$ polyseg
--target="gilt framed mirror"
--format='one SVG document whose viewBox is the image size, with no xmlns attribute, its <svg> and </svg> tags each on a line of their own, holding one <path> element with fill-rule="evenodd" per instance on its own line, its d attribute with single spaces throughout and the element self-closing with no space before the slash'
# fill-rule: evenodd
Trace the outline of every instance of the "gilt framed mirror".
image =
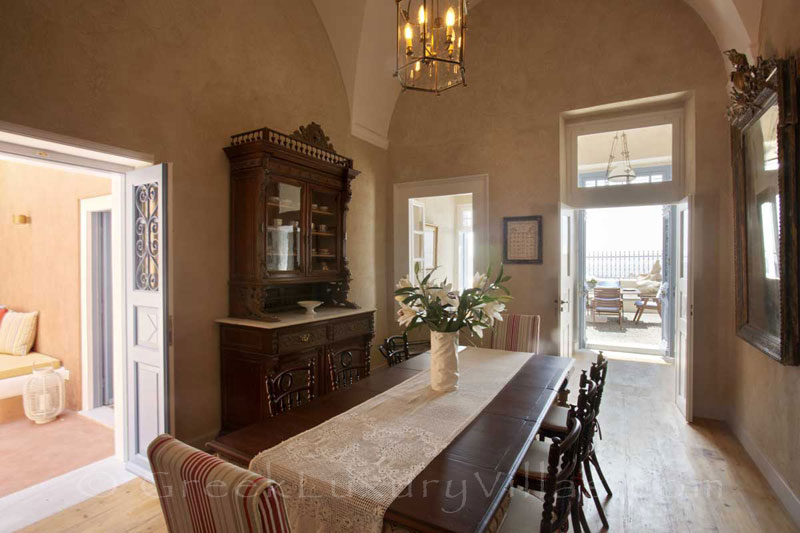
<svg viewBox="0 0 800 533">
<path fill-rule="evenodd" d="M 741 55 L 738 62 L 731 58 L 736 69 L 732 75 L 732 104 L 729 111 L 732 121 L 732 147 L 734 191 L 736 285 L 736 319 L 737 335 L 772 358 L 786 365 L 800 365 L 800 326 L 798 319 L 800 296 L 798 289 L 798 253 L 798 179 L 799 175 L 798 76 L 796 60 L 759 61 L 757 65 L 751 67 Z"/>
</svg>

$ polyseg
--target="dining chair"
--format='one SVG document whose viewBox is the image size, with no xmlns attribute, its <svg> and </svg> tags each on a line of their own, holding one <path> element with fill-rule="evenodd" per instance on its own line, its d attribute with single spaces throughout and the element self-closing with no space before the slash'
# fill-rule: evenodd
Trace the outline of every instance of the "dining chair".
<svg viewBox="0 0 800 533">
<path fill-rule="evenodd" d="M 595 419 L 592 430 L 592 432 L 602 438 L 598 417 L 600 412 L 600 406 L 606 382 L 608 370 L 608 361 L 603 355 L 602 351 L 598 354 L 596 362 L 592 364 L 590 371 L 590 379 L 595 383 L 597 390 L 594 407 Z M 584 467 L 587 471 L 587 479 L 589 479 L 590 490 L 592 490 L 596 505 L 600 506 L 595 487 L 592 479 L 591 468 L 594 467 L 601 481 L 606 492 L 609 497 L 614 496 L 601 468 L 597 457 L 594 439 L 590 440 L 590 448 L 589 453 L 584 463 Z M 599 506 L 597 511 L 603 516 L 605 515 Z"/>
<path fill-rule="evenodd" d="M 430 349 L 430 341 L 409 341 L 407 334 L 403 333 L 402 335 L 394 335 L 387 338 L 379 347 L 379 351 L 387 360 L 388 366 L 393 366 L 422 353 Z"/>
<path fill-rule="evenodd" d="M 598 417 L 608 369 L 608 360 L 599 352 L 596 362 L 592 363 L 588 376 L 583 370 L 580 384 L 581 388 L 577 406 L 580 420 L 586 433 L 581 453 L 581 464 L 592 497 L 603 524 L 608 527 L 607 519 L 596 489 L 592 468 L 596 471 L 609 498 L 613 494 L 600 466 L 596 451 L 594 435 L 602 436 L 599 424 Z M 566 424 L 566 418 L 562 418 L 569 408 L 554 405 L 545 416 L 540 433 L 541 437 L 556 438 L 564 435 L 567 429 Z M 527 477 L 532 480 L 536 479 L 535 473 L 528 472 Z M 581 405 L 582 400 L 588 402 L 588 405 Z"/>
<path fill-rule="evenodd" d="M 290 529 L 282 491 L 279 484 L 248 470 L 238 467 L 192 447 L 167 434 L 162 434 L 152 441 L 147 452 L 160 503 L 168 531 L 172 533 L 186 533 L 220 531 L 248 531 L 258 533 L 288 533 Z"/>
<path fill-rule="evenodd" d="M 351 348 L 335 352 L 331 351 L 327 354 L 328 365 L 330 373 L 332 391 L 340 390 L 349 386 L 370 374 L 370 366 L 369 351 L 362 348 Z M 354 353 L 359 356 L 360 361 L 354 358 Z"/>
<path fill-rule="evenodd" d="M 582 433 L 582 426 L 573 408 L 568 420 L 568 432 L 562 437 L 555 438 L 542 458 L 544 474 L 541 485 L 541 493 L 517 486 L 510 487 L 510 501 L 504 518 L 499 529 L 500 533 L 528 533 L 535 530 L 535 525 L 539 523 L 539 531 L 546 533 L 568 530 L 571 519 L 574 530 L 580 531 L 579 499 L 580 495 L 579 487 L 575 483 L 575 472 L 580 466 L 578 454 L 580 446 L 580 437 Z"/>
<path fill-rule="evenodd" d="M 595 323 L 597 315 L 614 316 L 618 318 L 620 326 L 622 326 L 623 320 L 623 303 L 621 295 L 621 289 L 618 287 L 601 287 L 597 286 L 594 290 L 594 304 L 592 308 L 593 315 L 592 319 Z"/>
<path fill-rule="evenodd" d="M 315 358 L 310 358 L 305 365 L 287 368 L 276 374 L 268 376 L 266 380 L 269 408 L 272 417 L 310 402 L 315 398 L 315 375 L 316 367 Z"/>
<path fill-rule="evenodd" d="M 492 331 L 491 348 L 512 351 L 538 353 L 540 326 L 540 316 L 534 315 L 507 314 L 502 321 L 496 321 Z"/>
</svg>

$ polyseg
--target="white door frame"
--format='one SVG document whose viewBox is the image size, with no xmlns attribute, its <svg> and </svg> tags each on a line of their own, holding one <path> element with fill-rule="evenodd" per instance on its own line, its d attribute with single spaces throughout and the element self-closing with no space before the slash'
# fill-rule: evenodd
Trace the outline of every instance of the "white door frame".
<svg viewBox="0 0 800 533">
<path fill-rule="evenodd" d="M 91 340 L 91 323 L 90 304 L 93 300 L 92 295 L 92 281 L 93 277 L 92 264 L 92 242 L 91 238 L 92 224 L 92 214 L 100 212 L 112 212 L 112 220 L 119 215 L 114 208 L 113 194 L 80 200 L 80 251 L 81 305 L 81 353 L 82 397 L 81 412 L 87 412 L 93 410 L 94 402 L 94 363 L 93 344 Z M 118 295 L 119 289 L 113 282 L 116 277 L 113 273 L 120 270 L 124 267 L 119 261 L 119 257 L 113 254 L 113 250 L 122 244 L 118 242 L 120 235 L 112 232 L 112 297 L 114 301 Z M 117 364 L 124 364 L 121 353 L 114 351 L 113 356 L 115 369 Z"/>
<path fill-rule="evenodd" d="M 676 220 L 676 234 L 673 257 L 675 288 L 673 292 L 674 340 L 675 380 L 675 403 L 688 422 L 693 421 L 693 290 L 695 253 L 694 242 L 694 226 L 693 197 L 690 195 L 678 204 Z M 686 265 L 682 264 L 684 253 L 686 257 Z M 682 334 L 686 337 L 682 344 L 681 340 Z M 686 219 L 681 218 L 685 211 Z"/>
<path fill-rule="evenodd" d="M 124 173 L 139 168 L 152 165 L 154 160 L 152 155 L 141 153 L 5 122 L 0 120 L 0 158 L 20 161 L 31 164 L 55 167 L 112 178 L 112 210 L 121 216 L 112 217 L 112 269 L 114 292 L 113 314 L 114 352 L 124 355 L 126 343 L 125 313 L 126 301 L 124 288 L 125 272 L 125 256 L 123 247 L 125 226 L 122 219 L 125 212 Z M 115 457 L 124 462 L 128 460 L 126 446 L 128 429 L 125 414 L 127 410 L 126 386 L 127 380 L 125 363 L 117 364 L 115 359 L 114 377 L 115 401 L 114 443 Z M 171 283 L 168 283 L 169 290 L 168 297 L 172 298 Z"/>
<path fill-rule="evenodd" d="M 575 350 L 575 325 L 577 321 L 576 308 L 576 300 L 578 292 L 576 270 L 576 252 L 575 209 L 561 202 L 559 206 L 559 252 L 561 267 L 559 271 L 559 292 L 556 304 L 559 310 L 559 356 L 564 357 L 571 357 Z M 566 260 L 566 269 L 564 264 Z"/>
<path fill-rule="evenodd" d="M 604 207 L 619 207 L 639 205 L 657 205 L 676 204 L 684 197 L 695 192 L 695 156 L 694 143 L 696 136 L 694 125 L 695 102 L 693 92 L 680 92 L 670 94 L 564 112 L 560 115 L 560 170 L 560 198 L 575 208 L 585 209 Z M 673 181 L 661 187 L 648 186 L 640 189 L 622 187 L 616 188 L 611 196 L 610 190 L 588 189 L 577 190 L 576 139 L 578 134 L 628 125 L 628 121 L 644 120 L 649 122 L 655 118 L 673 123 Z M 686 388 L 685 417 L 691 422 L 693 407 L 693 356 L 690 348 L 685 372 Z M 691 286 L 697 273 L 690 269 L 688 296 L 692 298 Z M 694 219 L 693 206 L 689 205 L 689 218 Z M 696 228 L 690 227 L 690 240 L 694 238 Z M 578 293 L 575 287 L 573 294 Z"/>
<path fill-rule="evenodd" d="M 393 266 L 393 282 L 409 274 L 409 199 L 418 198 L 468 194 L 472 194 L 473 215 L 474 255 L 473 268 L 477 271 L 485 272 L 488 267 L 489 241 L 489 174 L 397 183 L 393 186 L 393 217 L 394 223 L 393 246 L 394 257 Z M 395 285 L 391 282 L 390 289 Z"/>
</svg>

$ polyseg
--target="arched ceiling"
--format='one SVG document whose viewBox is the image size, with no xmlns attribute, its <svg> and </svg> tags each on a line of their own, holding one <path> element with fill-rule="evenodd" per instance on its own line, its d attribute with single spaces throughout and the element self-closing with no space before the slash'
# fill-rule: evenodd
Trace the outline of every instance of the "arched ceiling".
<svg viewBox="0 0 800 533">
<path fill-rule="evenodd" d="M 394 107 L 400 92 L 399 84 L 393 75 L 395 67 L 395 49 L 393 39 L 386 38 L 395 33 L 395 2 L 388 0 L 313 0 L 328 34 L 340 68 L 350 107 L 351 134 L 382 148 L 388 148 L 388 131 Z M 757 54 L 758 32 L 762 0 L 683 0 L 698 13 L 715 38 L 721 51 L 735 48 L 753 57 Z M 470 7 L 492 0 L 470 0 Z"/>
</svg>

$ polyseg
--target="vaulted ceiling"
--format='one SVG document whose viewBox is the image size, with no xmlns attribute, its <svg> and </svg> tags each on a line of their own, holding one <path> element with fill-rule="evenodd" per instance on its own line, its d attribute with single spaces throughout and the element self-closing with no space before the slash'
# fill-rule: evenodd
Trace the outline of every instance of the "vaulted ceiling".
<svg viewBox="0 0 800 533">
<path fill-rule="evenodd" d="M 394 40 L 386 37 L 395 33 L 395 2 L 391 0 L 313 0 L 328 34 L 337 58 L 349 101 L 351 121 L 351 134 L 383 148 L 388 148 L 388 131 L 393 111 L 400 92 L 399 84 L 393 76 L 395 65 Z M 756 56 L 762 0 L 683 0 L 698 13 L 714 36 L 721 51 L 734 48 Z M 490 4 L 492 0 L 471 0 L 469 4 L 472 9 L 479 3 Z"/>
</svg>

